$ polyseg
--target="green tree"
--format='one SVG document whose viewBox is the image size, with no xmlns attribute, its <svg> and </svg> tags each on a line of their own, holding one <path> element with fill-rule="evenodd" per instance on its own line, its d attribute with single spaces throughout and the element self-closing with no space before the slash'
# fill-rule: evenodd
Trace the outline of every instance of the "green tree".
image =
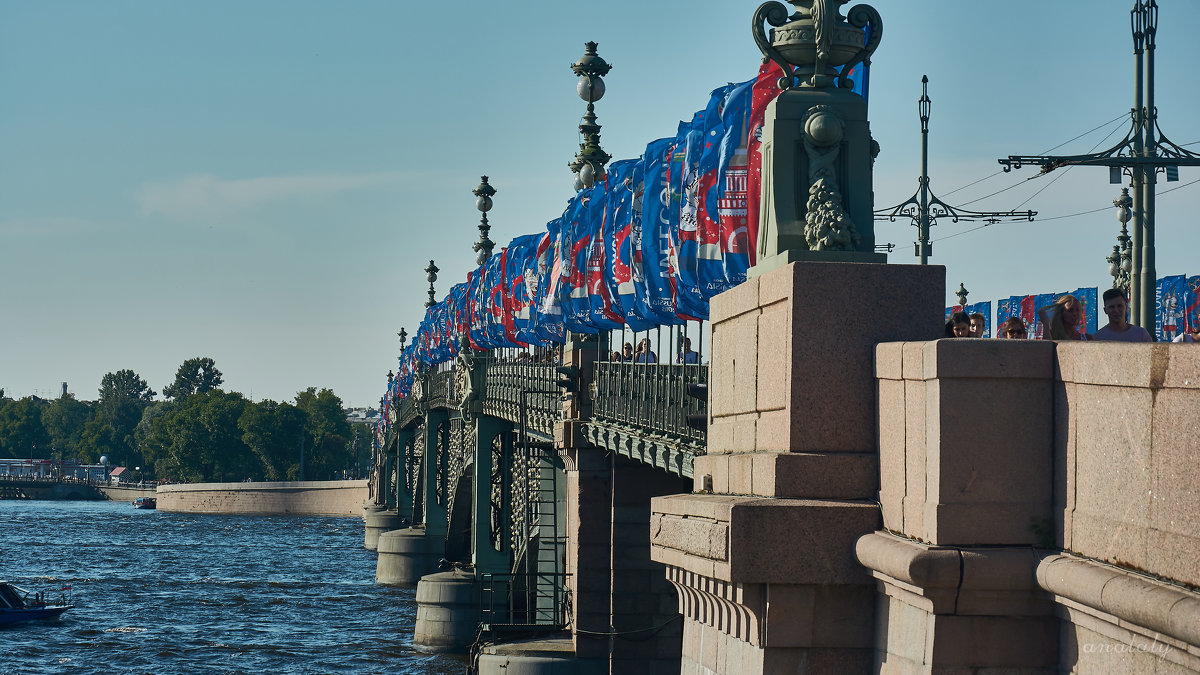
<svg viewBox="0 0 1200 675">
<path fill-rule="evenodd" d="M 82 438 L 81 458 L 90 461 L 96 461 L 101 455 L 108 455 L 110 464 L 119 466 L 140 463 L 134 433 L 144 411 L 156 394 L 141 377 L 131 370 L 126 369 L 104 375 L 101 382 L 100 398 L 96 405 L 93 418 L 85 426 Z"/>
<path fill-rule="evenodd" d="M 139 464 L 149 477 L 157 477 L 159 463 L 165 461 L 171 438 L 165 433 L 166 426 L 159 421 L 164 417 L 173 413 L 179 408 L 179 403 L 172 401 L 158 401 L 149 404 L 143 411 L 142 416 L 134 430 L 134 440 L 140 460 Z"/>
<path fill-rule="evenodd" d="M 50 437 L 42 422 L 42 409 L 45 405 L 44 401 L 35 397 L 26 397 L 15 401 L 9 400 L 0 401 L 0 457 L 13 458 L 49 455 L 50 450 Z"/>
<path fill-rule="evenodd" d="M 306 414 L 298 408 L 286 402 L 278 403 L 269 399 L 256 403 L 248 403 L 237 425 L 243 432 L 242 440 L 258 458 L 262 464 L 265 478 L 269 480 L 294 479 L 298 477 L 300 443 L 305 431 Z"/>
<path fill-rule="evenodd" d="M 157 393 L 150 389 L 146 381 L 130 369 L 124 369 L 113 373 L 108 373 L 102 377 L 99 402 L 102 406 L 106 402 L 130 400 L 149 403 Z"/>
<path fill-rule="evenodd" d="M 179 400 L 195 394 L 202 393 L 217 389 L 223 382 L 222 374 L 215 366 L 214 359 L 206 357 L 196 357 L 185 361 L 178 369 L 174 383 L 163 388 L 163 395 L 168 398 Z"/>
<path fill-rule="evenodd" d="M 160 439 L 165 446 L 163 456 L 156 459 L 155 468 L 158 474 L 187 482 L 240 481 L 246 478 L 260 478 L 264 473 L 259 459 L 242 440 L 243 433 L 237 423 L 249 402 L 239 393 L 222 391 L 218 389 L 189 396 L 180 402 L 177 409 L 161 415 L 150 424 L 149 437 Z"/>
<path fill-rule="evenodd" d="M 72 394 L 68 393 L 44 406 L 42 413 L 42 423 L 49 435 L 55 459 L 78 458 L 82 449 L 82 439 L 85 426 L 91 417 L 92 412 L 88 404 L 78 401 Z"/>
<path fill-rule="evenodd" d="M 307 414 L 306 427 L 311 444 L 305 452 L 305 479 L 330 479 L 338 472 L 347 468 L 351 461 L 348 443 L 350 428 L 342 402 L 330 389 L 324 388 L 318 392 L 315 387 L 310 387 L 296 395 L 296 406 Z"/>
</svg>

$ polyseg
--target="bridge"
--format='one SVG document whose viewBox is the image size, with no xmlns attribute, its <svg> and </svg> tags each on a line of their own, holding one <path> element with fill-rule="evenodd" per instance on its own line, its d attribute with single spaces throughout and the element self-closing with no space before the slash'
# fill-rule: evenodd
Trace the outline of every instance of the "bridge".
<svg viewBox="0 0 1200 675">
<path fill-rule="evenodd" d="M 377 583 L 417 586 L 417 648 L 469 652 L 478 673 L 1025 673 L 1200 672 L 1200 493 L 1195 489 L 1200 433 L 1200 350 L 1188 345 L 943 339 L 944 267 L 890 264 L 873 248 L 870 163 L 873 150 L 864 104 L 814 52 L 813 24 L 843 20 L 821 0 L 792 16 L 769 2 L 756 15 L 760 48 L 785 71 L 784 90 L 766 109 L 762 138 L 762 205 L 756 261 L 745 279 L 709 299 L 706 362 L 678 364 L 611 361 L 615 333 L 566 333 L 559 360 L 530 362 L 509 349 L 476 349 L 464 334 L 453 359 L 416 368 L 409 393 L 392 399 L 388 433 L 374 460 L 364 542 L 378 553 Z M 855 7 L 837 35 L 856 50 L 873 12 Z M 579 163 L 593 162 L 598 146 L 586 142 Z M 477 250 L 490 254 L 485 217 Z M 846 326 L 847 308 L 870 319 Z"/>
<path fill-rule="evenodd" d="M 95 481 L 74 479 L 65 477 L 33 477 L 0 475 L 0 499 L 90 500 L 102 500 L 106 498 Z"/>
</svg>

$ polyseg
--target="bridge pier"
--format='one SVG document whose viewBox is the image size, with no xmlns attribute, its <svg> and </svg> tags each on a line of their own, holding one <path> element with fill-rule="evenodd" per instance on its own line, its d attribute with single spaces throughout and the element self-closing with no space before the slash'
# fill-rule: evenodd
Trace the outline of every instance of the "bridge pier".
<svg viewBox="0 0 1200 675">
<path fill-rule="evenodd" d="M 942 330 L 943 267 L 853 263 L 795 262 L 761 275 L 711 300 L 713 337 L 708 455 L 695 458 L 695 492 L 653 499 L 651 528 L 652 558 L 666 566 L 668 579 L 678 588 L 684 623 L 683 674 L 831 673 L 869 672 L 872 666 L 875 596 L 871 578 L 855 557 L 856 539 L 879 528 L 876 388 L 873 369 L 874 345 L 885 340 L 936 338 Z M 847 307 L 856 317 L 869 310 L 866 320 L 847 323 Z"/>
<path fill-rule="evenodd" d="M 511 515 L 507 485 L 511 480 L 512 424 L 487 415 L 476 414 L 468 423 L 473 427 L 466 436 L 472 443 L 469 453 L 471 467 L 470 483 L 457 489 L 470 489 L 470 495 L 455 494 L 454 499 L 470 499 L 470 524 L 469 560 L 450 560 L 471 569 L 457 569 L 421 577 L 417 585 L 417 611 L 413 645 L 424 651 L 464 651 L 474 640 L 484 613 L 482 588 L 490 576 L 503 577 L 501 587 L 507 588 L 510 583 L 506 577 L 512 570 L 511 544 L 509 539 Z"/>
<path fill-rule="evenodd" d="M 425 576 L 437 572 L 439 561 L 445 553 L 445 534 L 447 530 L 446 492 L 438 487 L 445 484 L 445 476 L 439 473 L 439 466 L 444 466 L 438 452 L 442 431 L 440 426 L 449 422 L 445 410 L 430 410 L 425 417 L 425 424 L 417 430 L 403 430 L 398 433 L 397 477 L 394 498 L 400 518 L 393 528 L 378 537 L 376 583 L 387 585 L 414 586 Z M 415 482 L 410 486 L 406 460 L 415 452 L 418 440 L 422 445 L 421 465 L 415 473 Z M 410 527 L 396 529 L 405 522 L 412 523 Z"/>
<path fill-rule="evenodd" d="M 572 600 L 575 653 L 581 659 L 607 662 L 612 673 L 639 672 L 678 672 L 682 625 L 678 618 L 676 592 L 664 577 L 664 567 L 650 558 L 650 499 L 686 489 L 687 480 L 594 446 L 578 435 L 578 425 L 567 422 L 563 427 L 559 451 L 565 462 L 567 479 L 567 569 Z"/>
</svg>

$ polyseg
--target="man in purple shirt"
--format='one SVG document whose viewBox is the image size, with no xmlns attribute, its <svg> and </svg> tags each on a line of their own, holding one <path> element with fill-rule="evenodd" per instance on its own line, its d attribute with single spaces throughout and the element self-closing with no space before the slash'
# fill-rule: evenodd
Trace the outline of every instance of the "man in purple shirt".
<svg viewBox="0 0 1200 675">
<path fill-rule="evenodd" d="M 1127 320 L 1127 302 L 1122 290 L 1113 288 L 1106 290 L 1103 295 L 1104 310 L 1109 320 L 1108 324 L 1096 332 L 1094 339 L 1099 340 L 1134 342 L 1152 342 L 1151 336 L 1145 328 L 1129 324 Z"/>
</svg>

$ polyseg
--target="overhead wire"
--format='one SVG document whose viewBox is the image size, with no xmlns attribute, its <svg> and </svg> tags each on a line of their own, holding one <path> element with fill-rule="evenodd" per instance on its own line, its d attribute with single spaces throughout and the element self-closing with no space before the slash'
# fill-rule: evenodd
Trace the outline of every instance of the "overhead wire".
<svg viewBox="0 0 1200 675">
<path fill-rule="evenodd" d="M 1129 113 L 1122 113 L 1122 114 L 1091 129 L 1077 136 L 1049 149 L 1042 152 L 1041 154 L 1047 154 L 1067 144 L 1079 139 L 1107 126 L 1111 125 L 1119 120 L 1127 117 Z M 943 195 L 945 197 L 1001 174 L 1005 172 L 1002 168 L 992 174 L 962 186 L 949 191 Z"/>
<path fill-rule="evenodd" d="M 1013 210 L 1019 209 L 1052 185 L 1070 170 L 1073 166 L 1068 166 L 1052 179 L 1018 205 Z M 979 226 L 937 239 L 930 243 L 935 243 L 980 230 L 991 225 L 991 222 L 987 222 Z M 1040 218 L 1037 221 L 1042 222 L 1091 214 L 1106 210 L 1110 207 L 1103 207 L 1099 209 L 1063 216 Z M 1049 152 L 1091 133 L 1104 126 L 1110 125 L 1125 116 L 1125 114 L 1102 125 L 1050 149 Z M 1110 131 L 1108 135 L 1092 146 L 1089 152 L 1093 152 L 1102 145 L 1118 131 L 1119 127 Z M 993 196 L 1023 184 L 1025 180 L 1021 182 L 988 196 Z M 963 205 L 965 206 L 987 198 L 983 197 Z M 1046 175 L 1041 173 L 1026 180 Z"/>
<path fill-rule="evenodd" d="M 1109 206 L 1105 206 L 1096 209 L 1064 215 L 1047 217 L 1043 218 L 1039 217 L 1037 222 L 1045 222 L 1055 220 L 1065 219 L 1094 214 L 1111 210 L 1113 207 Z M 989 226 L 994 223 L 986 223 L 982 225 L 934 240 L 934 242 L 939 242 L 976 231 Z M 1200 178 L 1158 193 L 1159 196 L 1164 195 L 1200 182 Z"/>
</svg>

